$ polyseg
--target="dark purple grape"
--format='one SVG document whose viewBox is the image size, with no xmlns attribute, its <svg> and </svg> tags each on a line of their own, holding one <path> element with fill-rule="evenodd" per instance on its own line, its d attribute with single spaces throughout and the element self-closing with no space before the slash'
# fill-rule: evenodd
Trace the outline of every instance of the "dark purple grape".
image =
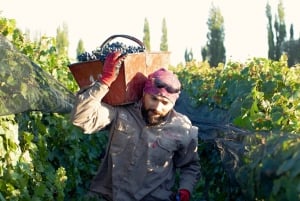
<svg viewBox="0 0 300 201">
<path fill-rule="evenodd" d="M 121 51 L 122 54 L 126 54 L 135 53 L 144 52 L 144 48 L 140 46 L 127 46 L 126 44 L 119 42 L 115 42 L 113 43 L 109 43 L 105 45 L 101 48 L 99 47 L 94 50 L 90 53 L 89 52 L 85 52 L 79 55 L 78 54 L 77 60 L 81 62 L 85 61 L 89 61 L 96 60 L 104 61 L 106 57 L 109 53 L 117 51 Z"/>
</svg>

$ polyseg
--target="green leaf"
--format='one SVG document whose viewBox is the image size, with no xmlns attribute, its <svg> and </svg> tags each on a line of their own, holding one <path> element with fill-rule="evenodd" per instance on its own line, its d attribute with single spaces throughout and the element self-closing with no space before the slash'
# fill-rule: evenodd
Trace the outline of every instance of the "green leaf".
<svg viewBox="0 0 300 201">
<path fill-rule="evenodd" d="M 295 162 L 295 160 L 291 159 L 289 160 L 287 160 L 282 163 L 279 167 L 276 173 L 278 175 L 279 175 L 283 174 L 287 172 L 294 166 Z"/>
<path fill-rule="evenodd" d="M 278 125 L 280 125 L 282 120 L 283 120 L 283 116 L 282 112 L 278 111 L 274 112 L 272 112 L 271 115 L 272 122 Z"/>
<path fill-rule="evenodd" d="M 47 189 L 45 184 L 41 183 L 39 183 L 34 189 L 34 194 L 37 196 L 42 198 L 44 195 Z"/>
</svg>

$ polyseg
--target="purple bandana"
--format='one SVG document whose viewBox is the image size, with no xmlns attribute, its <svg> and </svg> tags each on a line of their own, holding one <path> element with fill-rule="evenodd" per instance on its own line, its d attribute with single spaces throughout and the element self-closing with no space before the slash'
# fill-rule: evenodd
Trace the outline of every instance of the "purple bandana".
<svg viewBox="0 0 300 201">
<path fill-rule="evenodd" d="M 147 93 L 154 95 L 159 95 L 168 98 L 174 105 L 179 96 L 181 87 L 180 81 L 178 80 L 177 76 L 170 71 L 164 68 L 161 68 L 149 75 L 147 80 L 146 80 L 144 88 L 144 92 Z"/>
</svg>

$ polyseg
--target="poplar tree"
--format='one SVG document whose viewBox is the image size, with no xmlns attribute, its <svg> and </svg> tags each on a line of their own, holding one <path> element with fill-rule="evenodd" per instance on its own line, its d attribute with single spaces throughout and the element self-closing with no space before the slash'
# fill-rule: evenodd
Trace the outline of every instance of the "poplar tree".
<svg viewBox="0 0 300 201">
<path fill-rule="evenodd" d="M 277 7 L 277 12 L 274 25 L 276 40 L 274 51 L 274 60 L 279 60 L 282 54 L 286 54 L 288 59 L 288 66 L 292 66 L 299 63 L 300 61 L 300 53 L 299 55 L 300 49 L 300 38 L 297 40 L 294 39 L 294 31 L 293 24 L 290 25 L 290 27 L 289 31 L 290 35 L 289 40 L 286 40 L 287 32 L 286 33 L 285 16 L 284 9 L 282 0 L 280 0 L 280 1 Z"/>
<path fill-rule="evenodd" d="M 267 29 L 268 33 L 268 57 L 269 59 L 273 59 L 274 61 L 275 57 L 275 51 L 274 36 L 272 24 L 273 22 L 272 23 L 272 18 L 271 7 L 269 3 L 267 3 L 266 8 L 266 14 L 268 21 Z"/>
<path fill-rule="evenodd" d="M 147 51 L 150 51 L 151 50 L 150 41 L 150 31 L 149 24 L 147 18 L 145 18 L 144 23 L 144 31 L 143 29 L 144 33 L 143 42 Z"/>
<path fill-rule="evenodd" d="M 283 45 L 285 41 L 287 32 L 286 34 L 285 16 L 284 9 L 282 1 L 280 1 L 277 7 L 277 13 L 275 14 L 274 29 L 272 28 L 272 19 L 271 8 L 269 4 L 267 4 L 266 9 L 266 15 L 268 19 L 268 43 L 269 47 L 268 54 L 269 59 L 277 60 L 281 57 L 282 53 Z M 275 35 L 273 32 L 273 29 L 275 31 Z"/>
<path fill-rule="evenodd" d="M 191 62 L 193 59 L 193 53 L 191 48 L 188 52 L 187 48 L 185 51 L 185 62 Z"/>
<path fill-rule="evenodd" d="M 211 67 L 216 67 L 220 63 L 225 63 L 226 59 L 224 41 L 225 34 L 224 31 L 224 19 L 221 13 L 220 9 L 212 4 L 209 14 L 209 17 L 207 23 L 209 31 L 207 35 L 207 39 L 208 39 L 206 46 L 202 48 L 202 56 L 203 60 L 207 60 L 209 63 Z"/>
<path fill-rule="evenodd" d="M 282 52 L 282 46 L 285 40 L 286 36 L 286 28 L 285 21 L 284 17 L 285 17 L 284 9 L 282 1 L 280 1 L 278 5 L 277 12 L 278 10 L 278 15 L 275 16 L 275 23 L 274 25 L 275 29 L 276 41 L 275 56 L 276 61 L 277 59 L 278 61 L 281 56 Z"/>
<path fill-rule="evenodd" d="M 160 46 L 160 51 L 168 51 L 168 44 L 167 31 L 167 27 L 165 18 L 163 18 L 162 25 L 162 34 Z"/>
<path fill-rule="evenodd" d="M 291 24 L 290 29 L 290 40 L 294 40 L 294 33 L 293 24 Z"/>
<path fill-rule="evenodd" d="M 78 42 L 76 51 L 76 55 L 77 57 L 83 53 L 85 52 L 84 44 L 82 39 L 81 38 Z"/>
<path fill-rule="evenodd" d="M 69 42 L 68 39 L 68 27 L 66 23 L 63 23 L 62 29 L 61 27 L 58 27 L 57 29 L 56 42 L 56 46 L 58 54 L 68 55 Z"/>
<path fill-rule="evenodd" d="M 293 24 L 291 24 L 290 27 L 290 38 L 289 40 L 284 42 L 282 50 L 283 50 L 286 55 L 287 53 L 288 59 L 288 66 L 292 66 L 296 64 L 300 63 L 300 53 L 299 55 L 300 49 L 300 38 L 297 40 L 294 39 L 294 33 Z"/>
</svg>

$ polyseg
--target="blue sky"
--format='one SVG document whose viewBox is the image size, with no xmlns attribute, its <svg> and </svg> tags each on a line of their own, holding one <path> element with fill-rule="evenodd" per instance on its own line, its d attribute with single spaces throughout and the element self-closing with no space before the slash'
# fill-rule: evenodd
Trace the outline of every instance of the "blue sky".
<svg viewBox="0 0 300 201">
<path fill-rule="evenodd" d="M 68 0 L 28 0 L 24 1 L 20 0 L 0 0 L 0 10 L 4 17 L 16 19 L 18 27 L 24 30 L 29 29 L 32 37 L 39 35 L 55 36 L 57 27 L 66 22 L 69 28 L 70 52 L 70 56 L 75 57 L 76 48 L 79 39 L 83 39 L 86 49 L 90 51 L 96 48 L 106 39 L 110 36 L 116 34 L 127 34 L 142 40 L 143 34 L 144 19 L 147 18 L 150 26 L 150 36 L 151 46 L 153 51 L 158 51 L 161 36 L 162 22 L 164 17 L 167 23 L 169 52 L 171 52 L 171 64 L 175 65 L 180 62 L 184 62 L 184 53 L 185 49 L 192 50 L 194 54 L 194 59 L 201 60 L 201 48 L 207 41 L 206 36 L 208 29 L 206 24 L 208 17 L 210 7 L 212 2 L 219 7 L 224 18 L 225 34 L 225 43 L 227 60 L 242 61 L 252 57 L 267 57 L 267 20 L 265 14 L 265 7 L 268 0 L 155 0 L 116 0 L 112 1 L 102 0 L 66 1 Z M 295 37 L 299 38 L 300 18 L 297 10 L 298 6 L 297 0 L 283 0 L 283 4 L 285 8 L 285 18 L 288 34 L 290 23 L 294 24 Z M 269 0 L 274 13 L 277 8 L 278 0 Z"/>
</svg>

